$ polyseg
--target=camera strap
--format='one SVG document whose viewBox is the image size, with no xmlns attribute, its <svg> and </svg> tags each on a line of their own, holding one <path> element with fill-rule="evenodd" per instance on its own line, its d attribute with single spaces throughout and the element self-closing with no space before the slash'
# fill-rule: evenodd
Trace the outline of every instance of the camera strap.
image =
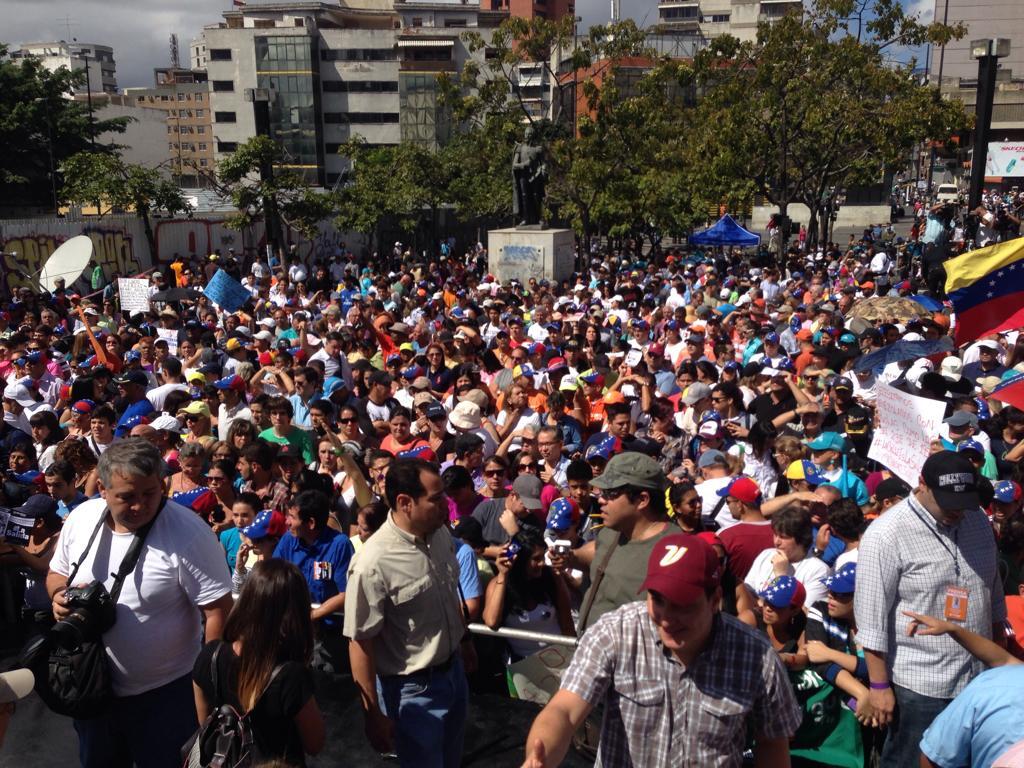
<svg viewBox="0 0 1024 768">
<path fill-rule="evenodd" d="M 140 555 L 145 539 L 167 501 L 165 496 L 152 520 L 136 532 L 130 545 L 117 571 L 111 574 L 115 579 L 109 594 L 115 604 L 119 596 L 124 579 L 134 570 Z M 67 582 L 68 588 L 72 585 L 82 563 L 86 558 L 100 530 L 105 526 L 109 510 L 109 506 L 104 511 L 92 533 L 82 554 L 74 564 Z"/>
</svg>

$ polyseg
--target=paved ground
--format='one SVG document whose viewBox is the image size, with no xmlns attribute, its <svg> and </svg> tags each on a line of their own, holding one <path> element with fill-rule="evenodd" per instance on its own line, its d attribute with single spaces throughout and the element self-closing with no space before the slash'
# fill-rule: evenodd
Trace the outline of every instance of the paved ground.
<svg viewBox="0 0 1024 768">
<path fill-rule="evenodd" d="M 463 766 L 485 768 L 509 768 L 521 766 L 526 735 L 538 709 L 535 705 L 492 695 L 472 695 Z M 29 698 L 19 704 L 0 752 L 0 768 L 71 768 L 77 764 L 77 740 L 70 719 L 52 714 L 33 693 Z M 318 679 L 317 698 L 327 721 L 328 737 L 326 750 L 308 765 L 323 768 L 345 766 L 394 766 L 398 763 L 382 761 L 368 745 L 362 732 L 362 717 L 354 687 L 349 676 L 334 676 Z M 589 764 L 574 754 L 570 756 L 562 765 L 579 768 Z"/>
</svg>

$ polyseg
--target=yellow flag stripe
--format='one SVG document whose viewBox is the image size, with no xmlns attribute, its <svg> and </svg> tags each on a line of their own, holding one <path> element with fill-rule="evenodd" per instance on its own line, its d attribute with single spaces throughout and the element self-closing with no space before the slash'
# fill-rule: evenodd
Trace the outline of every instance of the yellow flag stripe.
<svg viewBox="0 0 1024 768">
<path fill-rule="evenodd" d="M 982 278 L 995 271 L 1024 258 L 1024 238 L 1018 238 L 1013 240 L 968 252 L 945 262 L 947 277 L 945 289 L 947 294 L 962 288 L 969 287 Z"/>
</svg>

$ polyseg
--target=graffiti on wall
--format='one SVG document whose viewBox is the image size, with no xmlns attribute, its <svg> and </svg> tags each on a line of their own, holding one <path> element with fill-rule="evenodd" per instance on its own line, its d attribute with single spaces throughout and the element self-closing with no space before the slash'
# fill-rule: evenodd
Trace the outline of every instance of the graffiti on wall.
<svg viewBox="0 0 1024 768">
<path fill-rule="evenodd" d="M 0 249 L 3 253 L 3 272 L 0 283 L 8 292 L 24 286 L 34 288 L 36 284 L 34 279 L 52 253 L 72 235 L 58 234 L 32 233 L 15 236 L 0 241 Z M 103 269 L 105 277 L 109 280 L 117 276 L 128 276 L 137 274 L 145 268 L 136 256 L 133 234 L 120 229 L 86 228 L 81 233 L 90 237 L 93 244 L 93 258 Z"/>
</svg>

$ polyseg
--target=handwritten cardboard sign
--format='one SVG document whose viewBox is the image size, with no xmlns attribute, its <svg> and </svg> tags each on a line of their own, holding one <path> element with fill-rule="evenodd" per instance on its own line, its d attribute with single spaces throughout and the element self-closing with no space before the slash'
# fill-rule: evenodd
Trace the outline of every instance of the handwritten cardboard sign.
<svg viewBox="0 0 1024 768">
<path fill-rule="evenodd" d="M 146 278 L 118 278 L 118 288 L 121 310 L 131 312 L 146 312 L 150 311 L 149 282 Z"/>
<path fill-rule="evenodd" d="M 885 384 L 878 383 L 877 388 L 877 405 L 881 427 L 876 431 L 868 454 L 869 458 L 876 460 L 913 487 L 917 485 L 923 464 L 931 452 L 931 442 L 938 437 L 945 409 L 943 402 L 908 394 Z"/>
</svg>

